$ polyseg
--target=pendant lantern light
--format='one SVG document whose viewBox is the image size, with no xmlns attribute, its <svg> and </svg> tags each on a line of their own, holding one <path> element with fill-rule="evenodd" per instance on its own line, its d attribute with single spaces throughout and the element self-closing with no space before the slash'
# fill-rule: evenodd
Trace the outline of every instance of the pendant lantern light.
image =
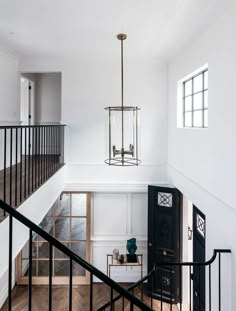
<svg viewBox="0 0 236 311">
<path fill-rule="evenodd" d="M 121 106 L 111 106 L 104 109 L 108 111 L 108 157 L 105 161 L 106 164 L 116 166 L 138 166 L 141 162 L 138 156 L 138 125 L 139 121 L 138 116 L 138 111 L 141 109 L 136 106 L 128 106 L 124 105 L 124 82 L 123 41 L 126 40 L 127 36 L 126 34 L 118 34 L 117 38 L 121 43 Z"/>
</svg>

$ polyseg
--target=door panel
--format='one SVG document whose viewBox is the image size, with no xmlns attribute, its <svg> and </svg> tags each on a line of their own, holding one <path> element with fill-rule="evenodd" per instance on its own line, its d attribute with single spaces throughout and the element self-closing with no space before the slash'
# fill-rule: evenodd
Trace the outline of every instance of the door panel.
<svg viewBox="0 0 236 311">
<path fill-rule="evenodd" d="M 200 210 L 193 206 L 193 262 L 205 262 L 205 216 Z M 202 266 L 200 267 L 195 266 L 193 269 L 193 311 L 205 311 L 205 267 Z"/>
<path fill-rule="evenodd" d="M 148 201 L 148 270 L 151 271 L 155 262 L 163 262 L 180 261 L 180 193 L 178 189 L 158 186 L 149 186 Z M 179 301 L 179 288 L 178 284 L 179 276 L 179 269 L 172 267 L 166 266 L 157 271 L 155 278 L 153 296 L 159 298 L 162 292 L 165 300 L 170 302 L 171 296 L 173 301 Z"/>
</svg>

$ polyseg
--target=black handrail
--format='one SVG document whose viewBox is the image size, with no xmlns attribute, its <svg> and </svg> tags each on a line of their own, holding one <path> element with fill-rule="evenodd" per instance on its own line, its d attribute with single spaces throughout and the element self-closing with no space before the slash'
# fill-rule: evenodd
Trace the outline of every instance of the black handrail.
<svg viewBox="0 0 236 311">
<path fill-rule="evenodd" d="M 152 311 L 152 309 L 145 304 L 140 300 L 133 295 L 129 293 L 129 291 L 125 289 L 102 272 L 98 269 L 77 255 L 64 245 L 27 218 L 16 210 L 12 208 L 0 199 L 0 208 L 1 208 L 10 215 L 10 219 L 13 217 L 26 226 L 32 231 L 38 234 L 52 245 L 69 257 L 71 259 L 80 265 L 92 274 L 101 280 L 114 290 L 130 301 L 134 305 L 135 305 L 144 311 Z M 9 263 L 11 269 L 11 260 L 10 256 Z M 12 232 L 10 232 L 11 237 L 10 242 L 12 238 Z M 9 280 L 13 276 L 9 275 Z M 12 251 L 10 246 L 9 251 Z M 11 293 L 9 293 L 10 298 Z"/>
<path fill-rule="evenodd" d="M 26 125 L 0 125 L 0 129 L 7 129 L 24 128 L 28 128 L 45 127 L 60 126 L 64 127 L 66 126 L 65 124 L 53 123 L 51 124 L 42 124 Z"/>
<path fill-rule="evenodd" d="M 207 261 L 203 262 L 156 262 L 156 267 L 161 266 L 171 266 L 169 265 L 178 266 L 207 266 L 211 264 L 215 261 L 217 254 L 222 253 L 231 253 L 231 250 L 229 249 L 215 249 L 214 248 L 212 257 Z"/>
</svg>

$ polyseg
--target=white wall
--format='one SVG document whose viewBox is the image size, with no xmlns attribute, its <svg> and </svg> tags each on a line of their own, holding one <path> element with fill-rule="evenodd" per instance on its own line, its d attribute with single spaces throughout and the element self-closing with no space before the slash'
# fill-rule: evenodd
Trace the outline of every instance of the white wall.
<svg viewBox="0 0 236 311">
<path fill-rule="evenodd" d="M 52 123 L 61 121 L 61 73 L 36 73 L 36 104 L 35 119 L 37 123 Z"/>
<path fill-rule="evenodd" d="M 57 71 L 62 72 L 62 122 L 68 126 L 68 134 L 66 138 L 66 160 L 69 164 L 66 182 L 71 186 L 86 183 L 94 184 L 107 183 L 146 183 L 166 181 L 167 136 L 166 73 L 166 65 L 162 62 L 156 62 L 145 59 L 126 60 L 125 73 L 125 105 L 138 105 L 141 109 L 141 126 L 140 130 L 141 140 L 141 155 L 142 165 L 138 167 L 121 168 L 109 167 L 104 164 L 106 144 L 105 121 L 106 114 L 105 107 L 111 105 L 120 105 L 120 59 L 118 54 L 116 60 L 102 59 L 93 58 L 84 60 L 74 56 L 60 59 L 40 58 L 31 58 L 23 59 L 20 66 L 22 71 L 28 72 Z"/>
<path fill-rule="evenodd" d="M 211 257 L 213 248 L 229 248 L 233 251 L 232 255 L 223 257 L 229 257 L 228 264 L 232 259 L 232 265 L 236 267 L 236 260 L 234 254 L 236 250 L 235 238 L 236 234 L 235 228 L 236 216 L 236 200 L 234 187 L 236 176 L 235 162 L 236 154 L 236 146 L 235 141 L 236 125 L 235 121 L 236 107 L 235 79 L 236 63 L 235 59 L 236 51 L 236 7 L 234 6 L 219 20 L 202 34 L 202 36 L 192 42 L 174 58 L 170 61 L 168 71 L 168 130 L 169 134 L 168 149 L 168 154 L 170 181 L 183 192 L 185 196 L 193 202 L 206 216 L 206 236 L 207 258 Z M 209 66 L 209 129 L 181 129 L 176 127 L 177 121 L 176 103 L 177 93 L 177 81 L 207 62 Z M 232 288 L 230 272 L 226 270 L 226 275 L 229 279 L 226 286 L 226 277 L 223 281 L 223 289 L 225 296 L 222 309 L 229 310 L 236 304 L 236 297 L 230 297 L 231 289 L 236 288 L 236 273 L 235 268 L 232 272 Z M 213 309 L 217 309 L 214 304 Z"/>
<path fill-rule="evenodd" d="M 4 125 L 7 124 L 14 124 L 20 120 L 20 76 L 18 70 L 18 59 L 16 56 L 9 54 L 0 51 L 0 98 L 1 102 L 0 107 L 0 124 Z"/>
<path fill-rule="evenodd" d="M 144 264 L 144 276 L 147 272 L 147 193 L 137 193 L 123 192 L 117 193 L 97 192 L 92 194 L 92 203 L 91 218 L 92 222 L 91 227 L 91 231 L 92 263 L 103 272 L 106 274 L 107 264 L 107 254 L 112 254 L 114 248 L 118 248 L 120 254 L 127 254 L 126 245 L 127 240 L 134 237 L 137 241 L 137 254 L 143 254 Z M 133 282 L 139 280 L 141 276 L 141 272 L 140 267 L 131 268 L 117 267 L 111 269 L 111 276 L 114 280 L 122 282 Z"/>
</svg>

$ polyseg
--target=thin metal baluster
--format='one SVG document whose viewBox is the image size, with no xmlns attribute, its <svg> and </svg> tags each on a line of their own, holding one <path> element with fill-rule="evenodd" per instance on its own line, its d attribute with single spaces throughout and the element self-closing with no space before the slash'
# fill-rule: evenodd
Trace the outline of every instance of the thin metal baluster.
<svg viewBox="0 0 236 311">
<path fill-rule="evenodd" d="M 50 242 L 49 247 L 49 311 L 52 311 L 52 245 Z"/>
<path fill-rule="evenodd" d="M 31 182 L 32 182 L 31 186 L 31 190 L 33 194 L 34 188 L 34 183 L 35 167 L 35 129 L 36 128 L 32 127 L 32 166 L 31 170 L 32 174 L 31 179 L 32 177 Z"/>
<path fill-rule="evenodd" d="M 40 127 L 37 127 L 37 187 L 41 186 L 40 185 Z"/>
<path fill-rule="evenodd" d="M 143 283 L 142 281 L 141 288 L 141 300 L 143 301 L 144 292 Z"/>
<path fill-rule="evenodd" d="M 29 274 L 28 291 L 28 310 L 31 311 L 32 309 L 32 231 L 33 230 L 29 229 Z"/>
<path fill-rule="evenodd" d="M 191 284 L 192 286 L 191 277 L 192 277 L 191 272 L 191 264 L 189 267 L 189 299 L 190 311 L 192 311 L 192 295 Z"/>
<path fill-rule="evenodd" d="M 180 280 L 180 311 L 182 311 L 182 266 L 179 266 Z"/>
<path fill-rule="evenodd" d="M 69 278 L 69 311 L 72 311 L 72 278 L 73 264 L 71 256 L 70 258 L 70 263 Z"/>
<path fill-rule="evenodd" d="M 56 143 L 56 139 L 55 126 L 53 126 L 52 130 L 53 128 L 53 172 L 55 172 L 55 167 L 56 169 L 55 164 L 55 159 L 56 149 L 55 151 Z"/>
<path fill-rule="evenodd" d="M 18 186 L 17 181 L 18 173 L 17 175 L 18 171 L 17 173 L 18 166 L 17 161 L 18 163 L 18 128 L 16 128 L 16 141 L 15 156 L 15 207 L 17 207 L 17 186 Z"/>
<path fill-rule="evenodd" d="M 35 147 L 34 157 L 35 167 L 34 165 L 35 169 L 35 172 L 34 189 L 37 189 L 37 177 L 38 179 L 37 172 L 38 165 L 37 160 L 38 142 L 37 131 L 37 127 L 34 128 L 35 132 L 35 143 L 34 141 Z"/>
<path fill-rule="evenodd" d="M 44 149 L 43 153 L 44 167 L 43 181 L 45 182 L 46 178 L 46 127 L 44 126 L 43 130 L 44 134 L 43 141 L 43 151 Z"/>
<path fill-rule="evenodd" d="M 50 134 L 49 136 L 50 132 L 50 127 L 47 127 L 47 178 L 45 179 L 48 179 L 49 175 L 49 156 L 50 142 Z"/>
<path fill-rule="evenodd" d="M 9 215 L 9 263 L 8 280 L 8 311 L 11 311 L 12 301 L 12 296 L 11 292 L 12 288 L 12 244 L 13 226 L 13 222 L 12 215 Z"/>
<path fill-rule="evenodd" d="M 163 265 L 161 268 L 161 311 L 163 310 Z"/>
<path fill-rule="evenodd" d="M 30 193 L 30 188 L 31 190 L 30 183 L 30 165 L 31 161 L 30 157 L 31 151 L 31 129 L 29 126 L 28 131 L 28 196 Z"/>
<path fill-rule="evenodd" d="M 50 146 L 51 146 L 50 151 L 51 149 L 50 153 L 51 157 L 50 158 L 50 176 L 52 176 L 53 172 L 53 127 L 51 127 L 50 130 L 50 137 L 51 141 Z"/>
<path fill-rule="evenodd" d="M 199 280 L 199 287 L 198 285 L 199 295 L 199 311 L 201 311 L 201 298 L 200 300 L 201 296 L 201 286 L 200 288 L 201 281 L 201 274 L 200 276 L 201 272 L 200 265 L 198 267 L 199 278 L 198 282 Z"/>
<path fill-rule="evenodd" d="M 170 311 L 172 311 L 173 301 L 173 271 L 174 267 L 172 266 L 170 269 L 170 283 L 171 281 L 170 286 Z"/>
<path fill-rule="evenodd" d="M 113 290 L 111 287 L 110 292 L 110 311 L 111 311 L 115 310 L 113 308 Z"/>
<path fill-rule="evenodd" d="M 219 253 L 219 311 L 221 311 L 221 253 Z"/>
<path fill-rule="evenodd" d="M 90 271 L 90 311 L 94 310 L 93 309 L 93 275 Z"/>
<path fill-rule="evenodd" d="M 7 141 L 7 130 L 5 127 L 4 132 L 4 201 L 6 204 L 6 157 Z M 4 211 L 4 217 L 6 214 L 5 209 Z"/>
<path fill-rule="evenodd" d="M 153 297 L 154 287 L 155 279 L 156 269 L 152 276 L 151 281 L 151 308 L 153 308 Z"/>
<path fill-rule="evenodd" d="M 10 130 L 10 204 L 9 204 L 12 208 L 12 127 Z"/>
<path fill-rule="evenodd" d="M 40 133 L 41 131 L 40 138 L 41 136 L 40 147 L 40 159 L 41 165 L 40 163 L 41 168 L 40 179 L 40 185 L 42 184 L 43 176 L 43 129 L 44 128 L 40 127 Z"/>
<path fill-rule="evenodd" d="M 211 311 L 211 265 L 209 265 L 209 311 Z"/>
<path fill-rule="evenodd" d="M 134 310 L 134 306 L 132 302 L 130 304 L 130 311 L 133 311 Z M 134 297 L 134 287 L 131 292 Z"/>
<path fill-rule="evenodd" d="M 20 129 L 20 204 L 22 201 L 22 143 L 23 135 L 22 126 Z"/>
<path fill-rule="evenodd" d="M 25 173 L 24 180 L 24 198 L 26 198 L 26 186 L 27 182 L 26 177 L 27 179 L 26 174 L 27 170 L 26 172 L 27 166 L 26 168 L 27 162 L 27 129 L 25 126 L 25 152 L 24 163 L 25 161 L 24 166 L 25 166 L 24 169 L 24 175 Z"/>
</svg>

